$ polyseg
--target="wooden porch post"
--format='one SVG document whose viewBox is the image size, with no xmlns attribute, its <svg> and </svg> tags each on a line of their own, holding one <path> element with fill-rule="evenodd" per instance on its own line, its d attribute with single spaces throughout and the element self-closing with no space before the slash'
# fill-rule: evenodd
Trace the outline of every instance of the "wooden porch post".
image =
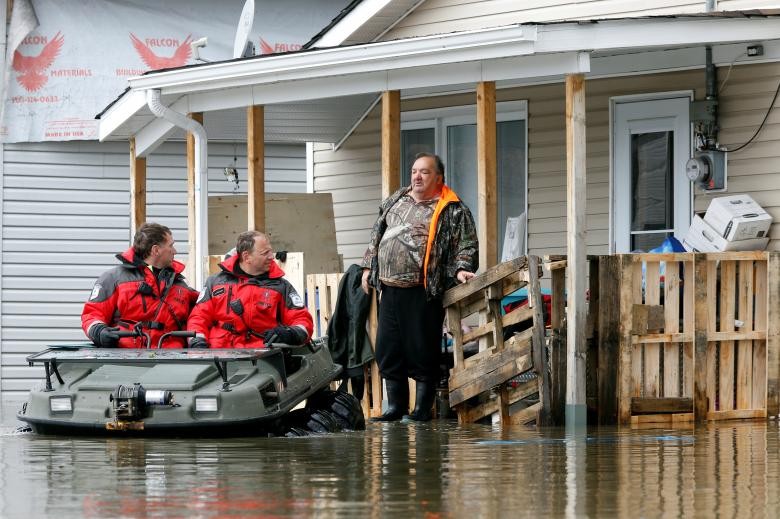
<svg viewBox="0 0 780 519">
<path fill-rule="evenodd" d="M 248 169 L 247 180 L 248 202 L 248 230 L 265 231 L 265 210 L 264 199 L 265 195 L 264 184 L 264 107 L 256 105 L 247 108 L 247 153 Z"/>
<path fill-rule="evenodd" d="M 572 74 L 566 76 L 566 128 L 567 162 L 567 249 L 569 273 L 567 291 L 567 376 L 566 403 L 566 428 L 585 426 L 587 421 L 586 394 L 586 351 L 585 347 L 586 313 L 586 303 L 585 299 L 587 270 L 585 242 L 586 228 L 586 120 L 584 74 Z"/>
<path fill-rule="evenodd" d="M 130 236 L 131 242 L 137 230 L 146 220 L 146 157 L 136 157 L 136 143 L 134 137 L 130 139 Z"/>
<path fill-rule="evenodd" d="M 498 257 L 497 250 L 497 214 L 496 191 L 497 162 L 496 135 L 496 99 L 495 82 L 480 82 L 477 86 L 477 154 L 478 192 L 478 211 L 479 227 L 478 231 L 479 247 L 479 262 L 481 269 L 487 269 L 497 264 Z"/>
<path fill-rule="evenodd" d="M 193 280 L 196 273 L 196 261 L 199 261 L 196 254 L 195 244 L 197 239 L 195 228 L 195 164 L 196 160 L 195 153 L 195 139 L 193 133 L 187 132 L 186 139 L 187 161 L 187 208 L 188 246 L 187 279 Z M 187 116 L 201 124 L 203 123 L 203 113 L 189 113 Z"/>
<path fill-rule="evenodd" d="M 400 187 L 400 90 L 382 92 L 381 130 L 382 192 L 382 199 L 386 198 Z"/>
</svg>

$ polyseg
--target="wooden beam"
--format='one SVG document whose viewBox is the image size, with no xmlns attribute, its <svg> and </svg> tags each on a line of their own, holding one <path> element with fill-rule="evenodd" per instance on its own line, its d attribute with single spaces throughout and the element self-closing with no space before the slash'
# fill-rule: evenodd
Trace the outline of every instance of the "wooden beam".
<svg viewBox="0 0 780 519">
<path fill-rule="evenodd" d="M 567 157 L 567 255 L 568 259 L 567 352 L 567 389 L 566 400 L 567 406 L 583 406 L 578 415 L 583 414 L 586 403 L 586 385 L 585 381 L 586 355 L 585 332 L 587 324 L 586 309 L 586 281 L 587 275 L 586 252 L 586 117 L 584 75 L 579 74 L 566 75 L 566 135 Z"/>
<path fill-rule="evenodd" d="M 130 239 L 132 240 L 137 230 L 146 220 L 146 157 L 136 157 L 136 147 L 135 138 L 130 138 L 130 205 Z"/>
<path fill-rule="evenodd" d="M 382 135 L 381 147 L 382 199 L 387 198 L 400 187 L 400 90 L 382 92 L 382 99 L 381 129 Z"/>
<path fill-rule="evenodd" d="M 497 180 L 496 158 L 497 154 L 496 143 L 496 103 L 495 82 L 480 82 L 477 87 L 477 155 L 478 193 L 478 213 L 479 227 L 478 232 L 479 246 L 479 264 L 481 268 L 486 269 L 495 265 L 498 259 L 497 248 L 497 202 L 496 198 Z"/>
<path fill-rule="evenodd" d="M 631 407 L 632 415 L 647 414 L 680 413 L 682 412 L 689 413 L 693 412 L 693 402 L 692 398 L 682 397 L 650 398 L 634 397 L 631 400 Z"/>
<path fill-rule="evenodd" d="M 187 132 L 186 139 L 187 161 L 187 211 L 188 233 L 188 257 L 187 266 L 188 272 L 186 277 L 193 280 L 195 276 L 196 254 L 195 244 L 197 239 L 195 229 L 195 164 L 196 160 L 195 153 L 195 139 L 193 133 Z M 201 124 L 203 123 L 203 113 L 191 113 L 187 116 Z"/>
<path fill-rule="evenodd" d="M 248 221 L 247 230 L 265 231 L 265 202 L 264 149 L 264 107 L 256 105 L 247 107 L 247 163 Z"/>
<path fill-rule="evenodd" d="M 767 411 L 769 416 L 778 416 L 780 412 L 780 252 L 768 252 L 767 257 L 767 284 L 768 288 L 767 301 L 767 342 L 766 346 L 767 352 Z"/>
<path fill-rule="evenodd" d="M 716 309 L 710 309 L 707 303 L 707 261 L 705 256 L 701 254 L 695 254 L 693 271 L 695 300 L 694 313 L 695 328 L 694 341 L 694 389 L 693 398 L 694 406 L 693 410 L 696 421 L 706 421 L 709 405 L 707 394 L 707 372 L 706 359 L 708 336 L 707 338 L 709 312 Z"/>
</svg>

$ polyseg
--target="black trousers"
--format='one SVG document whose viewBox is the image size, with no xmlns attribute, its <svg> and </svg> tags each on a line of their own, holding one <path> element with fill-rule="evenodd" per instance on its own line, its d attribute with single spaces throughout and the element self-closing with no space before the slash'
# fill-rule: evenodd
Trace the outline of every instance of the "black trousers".
<svg viewBox="0 0 780 519">
<path fill-rule="evenodd" d="M 433 384 L 438 382 L 444 312 L 440 299 L 428 300 L 423 286 L 400 288 L 383 285 L 381 299 L 378 312 L 378 324 L 376 350 L 375 355 L 379 370 L 383 378 L 395 380 L 404 380 L 408 377 Z"/>
</svg>

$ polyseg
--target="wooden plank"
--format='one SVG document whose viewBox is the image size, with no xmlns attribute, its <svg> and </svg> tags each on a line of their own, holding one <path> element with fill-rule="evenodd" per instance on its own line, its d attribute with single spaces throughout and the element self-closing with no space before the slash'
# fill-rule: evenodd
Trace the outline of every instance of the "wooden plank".
<svg viewBox="0 0 780 519">
<path fill-rule="evenodd" d="M 480 293 L 478 292 L 463 299 L 459 302 L 462 316 L 467 316 L 486 309 L 486 305 L 484 297 L 479 297 Z M 504 296 L 509 294 L 527 285 L 527 281 L 521 279 L 523 271 L 519 271 L 503 279 L 502 283 Z"/>
<path fill-rule="evenodd" d="M 656 262 L 646 262 L 645 267 L 645 306 L 648 311 L 645 323 L 647 329 L 654 331 L 662 329 L 664 322 L 663 307 L 659 305 L 660 301 L 660 265 Z M 660 360 L 661 344 L 645 344 L 644 383 L 643 393 L 645 397 L 660 397 Z M 633 327 L 636 328 L 636 322 Z"/>
<path fill-rule="evenodd" d="M 718 384 L 718 378 L 717 369 L 719 350 L 719 343 L 712 341 L 708 342 L 706 358 L 707 382 L 707 396 L 709 403 L 709 412 L 716 411 Z M 707 261 L 707 304 L 710 309 L 707 327 L 707 332 L 709 337 L 716 333 L 717 327 L 717 282 L 718 281 L 717 262 L 713 261 Z"/>
<path fill-rule="evenodd" d="M 564 425 L 565 417 L 566 364 L 566 330 L 564 325 L 565 299 L 565 269 L 551 270 L 551 336 L 550 340 L 551 404 L 551 425 Z"/>
<path fill-rule="evenodd" d="M 247 230 L 266 231 L 265 212 L 265 176 L 264 121 L 264 107 L 259 105 L 247 106 L 247 193 L 248 197 L 247 204 Z"/>
<path fill-rule="evenodd" d="M 675 334 L 679 332 L 680 314 L 680 264 L 676 262 L 666 262 L 665 266 L 664 289 L 664 332 L 668 334 Z M 680 343 L 664 343 L 663 350 L 664 369 L 663 376 L 663 397 L 680 397 L 680 368 L 679 363 Z"/>
<path fill-rule="evenodd" d="M 495 81 L 482 81 L 477 84 L 476 94 L 477 168 L 477 209 L 479 225 L 478 229 L 479 249 L 479 265 L 483 268 L 489 268 L 495 265 L 498 259 L 497 241 L 497 163 L 496 130 L 496 92 Z"/>
<path fill-rule="evenodd" d="M 767 349 L 765 340 L 755 340 L 753 344 L 753 389 L 752 400 L 754 408 L 766 408 L 767 380 Z M 755 291 L 754 330 L 766 332 L 767 324 L 767 261 L 757 261 L 755 265 Z"/>
<path fill-rule="evenodd" d="M 707 420 L 721 420 L 740 419 L 763 418 L 767 417 L 767 409 L 738 409 L 740 410 L 717 411 L 711 412 L 707 414 Z"/>
<path fill-rule="evenodd" d="M 533 421 L 538 421 L 538 414 L 542 407 L 541 402 L 538 402 L 524 409 L 518 411 L 509 417 L 509 423 L 515 425 L 525 425 Z"/>
<path fill-rule="evenodd" d="M 381 133 L 381 159 L 382 199 L 387 198 L 400 187 L 400 103 L 400 90 L 382 92 Z"/>
<path fill-rule="evenodd" d="M 721 261 L 720 267 L 721 271 L 720 308 L 720 331 L 729 332 L 734 332 L 736 285 L 736 262 L 729 260 Z M 724 341 L 720 343 L 719 366 L 719 401 L 718 410 L 722 411 L 734 409 L 734 341 Z"/>
<path fill-rule="evenodd" d="M 310 274 L 306 276 L 306 302 L 308 310 L 311 315 L 314 322 L 314 337 L 320 337 L 321 335 L 318 324 L 317 300 L 316 289 L 316 274 Z"/>
<path fill-rule="evenodd" d="M 694 420 L 694 413 L 674 413 L 670 414 L 642 415 L 636 415 L 631 417 L 631 425 L 654 424 L 667 424 L 672 425 L 680 423 L 693 422 Z"/>
<path fill-rule="evenodd" d="M 769 416 L 778 416 L 780 412 L 780 253 L 772 252 L 767 254 L 767 339 L 766 343 L 767 353 L 767 412 Z"/>
<path fill-rule="evenodd" d="M 446 291 L 442 300 L 442 306 L 448 307 L 457 302 L 465 303 L 463 300 L 472 295 L 479 293 L 480 300 L 482 298 L 481 291 L 501 280 L 527 267 L 528 263 L 528 259 L 524 256 L 507 261 L 488 269 L 484 272 L 472 278 L 465 283 L 460 284 Z M 504 290 L 502 295 L 506 295 L 506 290 Z M 483 302 L 482 307 L 485 307 Z"/>
<path fill-rule="evenodd" d="M 505 383 L 497 389 L 498 411 L 501 425 L 511 425 L 510 419 L 509 408 L 509 402 L 508 391 Z"/>
<path fill-rule="evenodd" d="M 644 368 L 644 349 L 641 344 L 632 348 L 632 382 L 631 380 L 632 388 L 631 396 L 642 396 Z M 631 264 L 632 288 L 632 298 L 634 304 L 643 304 L 642 272 L 641 269 L 642 265 L 638 263 Z M 633 318 L 631 321 L 633 329 Z"/>
<path fill-rule="evenodd" d="M 130 234 L 131 241 L 140 226 L 146 221 L 146 188 L 147 184 L 146 157 L 138 157 L 136 154 L 136 145 L 135 138 L 131 136 L 130 141 Z"/>
<path fill-rule="evenodd" d="M 382 412 L 383 388 L 382 379 L 380 375 L 376 361 L 371 361 L 371 389 L 372 401 L 371 416 L 380 416 Z M 376 351 L 376 340 L 378 324 L 378 308 L 377 295 L 375 290 L 371 287 L 370 292 L 371 304 L 368 316 L 368 337 L 373 350 Z"/>
<path fill-rule="evenodd" d="M 621 349 L 620 320 L 620 312 L 622 307 L 621 276 L 621 268 L 622 256 L 611 255 L 599 257 L 599 292 L 609 298 L 611 303 L 614 299 L 614 294 L 618 295 L 617 304 L 603 304 L 599 305 L 598 328 L 598 420 L 600 425 L 611 425 L 617 423 L 617 398 L 620 386 L 619 377 L 621 372 L 618 368 Z M 628 416 L 630 416 L 630 399 Z"/>
<path fill-rule="evenodd" d="M 223 256 L 219 255 L 209 255 L 208 258 L 208 276 L 219 272 L 220 270 L 219 264 L 223 261 Z"/>
<path fill-rule="evenodd" d="M 753 340 L 740 340 L 737 344 L 736 405 L 736 409 L 753 409 L 752 397 L 753 393 Z M 752 261 L 741 261 L 738 263 L 739 271 L 738 296 L 738 318 L 742 323 L 741 330 L 753 330 L 753 306 L 754 270 Z"/>
<path fill-rule="evenodd" d="M 328 323 L 332 314 L 332 310 L 330 306 L 330 300 L 328 295 L 327 278 L 327 274 L 316 274 L 317 295 L 319 306 L 319 324 L 324 335 L 326 332 Z"/>
<path fill-rule="evenodd" d="M 533 362 L 530 355 L 518 357 L 512 357 L 497 369 L 488 373 L 484 373 L 478 378 L 474 379 L 458 388 L 450 391 L 450 405 L 457 405 L 472 397 L 488 390 L 533 367 Z"/>
<path fill-rule="evenodd" d="M 641 414 L 681 413 L 680 412 L 692 413 L 693 409 L 693 400 L 687 397 L 663 398 L 649 398 L 633 397 L 631 404 L 632 415 Z"/>
<path fill-rule="evenodd" d="M 694 388 L 694 347 L 693 336 L 695 328 L 694 289 L 695 289 L 694 278 L 694 263 L 690 259 L 690 255 L 687 262 L 683 264 L 686 280 L 683 289 L 683 331 L 691 337 L 691 341 L 683 344 L 682 371 L 682 396 L 692 397 Z"/>
<path fill-rule="evenodd" d="M 519 357 L 525 356 L 531 354 L 532 334 L 528 333 L 524 338 L 510 342 L 509 340 L 505 349 L 499 351 L 494 349 L 481 352 L 477 358 L 472 357 L 468 359 L 465 367 L 459 370 L 452 370 L 448 382 L 450 391 L 453 391 L 479 378 L 485 374 L 499 369 L 503 365 Z"/>
<path fill-rule="evenodd" d="M 693 340 L 693 336 L 686 333 L 678 333 L 676 334 L 650 334 L 642 336 L 632 336 L 632 343 L 636 345 L 643 344 L 652 344 L 666 342 L 689 342 Z M 733 331 L 731 332 L 716 332 L 709 334 L 708 339 L 713 342 L 724 341 L 753 340 L 762 340 L 766 338 L 766 333 L 758 331 Z"/>
<path fill-rule="evenodd" d="M 196 257 L 195 246 L 197 238 L 195 231 L 195 144 L 195 136 L 191 133 L 187 131 L 186 136 L 187 170 L 187 204 L 188 238 L 188 250 L 187 271 L 185 275 L 188 279 L 194 280 L 195 273 Z M 203 113 L 189 113 L 188 117 L 203 125 Z"/>
<path fill-rule="evenodd" d="M 709 403 L 707 398 L 706 381 L 707 326 L 709 309 L 707 305 L 707 263 L 704 256 L 697 253 L 694 257 L 694 268 L 692 273 L 695 281 L 694 288 L 695 306 L 694 304 L 695 320 L 694 362 L 694 376 L 693 387 L 694 415 L 697 422 L 706 419 Z"/>
<path fill-rule="evenodd" d="M 618 262 L 617 269 L 620 277 L 619 290 L 619 315 L 618 324 L 619 334 L 618 367 L 617 402 L 617 415 L 619 424 L 628 425 L 631 420 L 631 411 L 630 404 L 632 396 L 639 396 L 633 394 L 633 377 L 634 347 L 631 341 L 631 309 L 634 303 L 633 288 L 633 267 L 629 254 L 616 256 Z"/>
<path fill-rule="evenodd" d="M 463 349 L 464 339 L 461 326 L 461 317 L 459 305 L 456 304 L 446 307 L 446 314 L 448 326 L 453 339 L 453 356 L 454 360 L 453 369 L 458 370 L 462 368 L 464 364 L 464 358 Z"/>
<path fill-rule="evenodd" d="M 503 315 L 500 321 L 502 329 L 504 328 L 533 318 L 533 310 L 527 305 L 523 305 L 515 308 L 507 314 Z M 493 320 L 485 324 L 474 329 L 464 334 L 462 340 L 464 344 L 477 339 L 482 336 L 490 333 L 494 333 L 495 325 Z"/>
<path fill-rule="evenodd" d="M 465 403 L 456 406 L 462 415 L 464 423 L 472 423 L 488 415 L 498 411 L 498 398 L 490 398 L 487 401 L 475 406 L 471 406 Z M 516 387 L 508 387 L 508 399 L 511 404 L 528 397 L 534 394 L 538 393 L 538 380 L 535 378 L 518 384 Z"/>
<path fill-rule="evenodd" d="M 528 271 L 530 278 L 528 290 L 529 296 L 529 302 L 534 312 L 533 325 L 533 340 L 532 345 L 534 370 L 539 378 L 539 386 L 540 400 L 542 404 L 539 425 L 548 425 L 550 418 L 550 377 L 545 338 L 545 322 L 543 314 L 543 302 L 539 278 L 540 266 L 540 258 L 531 254 L 528 258 Z M 572 399 L 567 394 L 567 403 L 585 404 L 585 387 L 584 358 L 580 357 L 578 361 L 582 370 L 581 376 L 575 382 L 567 375 L 567 392 L 574 383 L 578 386 L 577 393 L 578 397 L 581 391 L 582 401 Z M 584 356 L 584 334 L 582 334 L 582 349 L 578 352 Z"/>
<path fill-rule="evenodd" d="M 493 343 L 498 350 L 504 350 L 504 345 L 501 300 L 501 294 L 497 286 L 494 285 L 489 287 L 485 291 L 485 297 L 488 308 L 488 315 L 493 325 Z"/>
<path fill-rule="evenodd" d="M 664 312 L 664 306 L 657 304 L 645 303 L 647 304 L 634 304 L 632 308 L 632 324 L 633 322 L 632 334 L 645 335 L 664 328 L 665 321 Z"/>
</svg>

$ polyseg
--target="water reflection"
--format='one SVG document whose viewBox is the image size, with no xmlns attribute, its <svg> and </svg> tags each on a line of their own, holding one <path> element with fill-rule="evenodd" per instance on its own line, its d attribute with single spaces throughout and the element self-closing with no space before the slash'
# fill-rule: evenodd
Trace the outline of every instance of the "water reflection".
<svg viewBox="0 0 780 519">
<path fill-rule="evenodd" d="M 776 422 L 718 424 L 687 430 L 594 430 L 582 435 L 567 435 L 561 428 L 538 431 L 518 427 L 503 431 L 489 426 L 459 426 L 448 421 L 422 425 L 372 424 L 366 432 L 303 438 L 181 439 L 61 438 L 12 433 L 15 425 L 5 412 L 0 429 L 0 517 L 219 517 L 242 516 L 293 517 L 535 517 L 776 517 L 780 512 L 778 504 L 778 430 Z"/>
</svg>

